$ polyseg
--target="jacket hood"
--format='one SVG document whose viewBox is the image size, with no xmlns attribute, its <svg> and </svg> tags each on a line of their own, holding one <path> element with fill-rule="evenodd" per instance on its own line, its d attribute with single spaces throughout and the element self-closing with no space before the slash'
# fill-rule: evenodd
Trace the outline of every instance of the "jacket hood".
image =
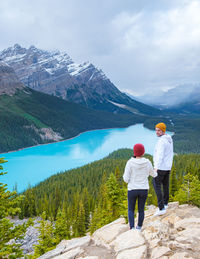
<svg viewBox="0 0 200 259">
<path fill-rule="evenodd" d="M 170 143 L 171 144 L 172 143 L 172 139 L 170 135 L 166 134 L 164 135 L 162 135 L 161 138 L 163 140 Z"/>
<path fill-rule="evenodd" d="M 138 159 L 133 157 L 130 159 L 132 165 L 133 163 L 134 167 L 141 167 L 143 164 L 145 167 L 148 162 L 149 164 L 149 160 L 143 157 Z"/>
</svg>

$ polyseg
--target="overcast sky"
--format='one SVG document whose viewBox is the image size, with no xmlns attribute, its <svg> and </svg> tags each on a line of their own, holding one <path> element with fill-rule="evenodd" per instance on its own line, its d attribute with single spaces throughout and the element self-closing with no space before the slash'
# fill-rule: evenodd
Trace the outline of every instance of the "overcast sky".
<svg viewBox="0 0 200 259">
<path fill-rule="evenodd" d="M 137 95 L 145 93 L 155 93 L 160 89 L 166 90 L 180 84 L 200 82 L 200 0 L 103 0 L 0 0 L 0 51 L 17 43 L 24 47 L 32 45 L 42 49 L 66 51 L 75 62 L 79 63 L 89 61 L 99 68 L 101 68 L 110 80 L 121 90 Z"/>
</svg>

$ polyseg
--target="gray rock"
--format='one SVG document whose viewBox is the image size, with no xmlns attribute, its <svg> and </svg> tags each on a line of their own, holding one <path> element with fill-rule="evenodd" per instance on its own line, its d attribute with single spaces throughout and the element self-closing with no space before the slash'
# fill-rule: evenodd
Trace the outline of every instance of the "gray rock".
<svg viewBox="0 0 200 259">
<path fill-rule="evenodd" d="M 128 230 L 129 228 L 125 223 L 125 219 L 123 218 L 119 218 L 121 219 L 116 220 L 109 224 L 95 231 L 92 237 L 92 239 L 95 243 L 97 245 L 103 245 L 109 247 L 109 243 L 110 243 L 120 234 Z"/>
<path fill-rule="evenodd" d="M 145 241 L 140 231 L 136 230 L 129 230 L 125 232 L 116 237 L 116 239 L 110 244 L 114 246 L 114 250 L 117 252 L 119 252 L 128 249 L 139 247 L 139 246 L 143 246 L 145 243 Z"/>
<path fill-rule="evenodd" d="M 86 246 L 90 243 L 90 236 L 86 236 L 81 238 L 76 238 L 69 240 L 64 240 L 59 243 L 55 249 L 50 251 L 39 257 L 41 259 L 47 259 L 54 258 L 59 255 L 67 253 L 67 252 L 76 248 L 82 248 Z M 77 251 L 79 250 L 75 250 L 73 251 Z"/>
<path fill-rule="evenodd" d="M 3 62 L 0 62 L 0 95 L 2 94 L 13 95 L 17 90 L 21 90 L 25 88 L 24 87 L 22 83 L 21 83 L 12 67 L 9 66 Z"/>
<path fill-rule="evenodd" d="M 116 259 L 145 259 L 146 257 L 147 251 L 147 247 L 145 245 L 138 247 L 139 248 L 129 249 L 121 252 L 117 255 Z"/>
<path fill-rule="evenodd" d="M 79 255 L 85 251 L 79 247 L 74 249 L 73 249 L 65 253 L 55 257 L 53 258 L 57 259 L 73 259 L 77 257 Z"/>
</svg>

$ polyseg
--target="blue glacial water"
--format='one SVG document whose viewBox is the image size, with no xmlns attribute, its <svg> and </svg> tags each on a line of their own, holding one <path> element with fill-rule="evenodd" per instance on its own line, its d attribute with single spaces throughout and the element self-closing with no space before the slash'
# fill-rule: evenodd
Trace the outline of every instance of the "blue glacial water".
<svg viewBox="0 0 200 259">
<path fill-rule="evenodd" d="M 42 181 L 54 174 L 70 169 L 79 167 L 86 164 L 102 158 L 106 156 L 110 153 L 120 148 L 132 148 L 135 143 L 143 143 L 146 149 L 146 153 L 153 154 L 153 150 L 157 139 L 155 132 L 146 128 L 144 128 L 142 124 L 137 124 L 126 128 L 120 128 L 100 130 L 89 131 L 81 134 L 75 138 L 55 143 L 42 145 L 28 148 L 21 150 L 4 154 L 0 154 L 0 157 L 4 157 L 9 162 L 3 164 L 4 170 L 8 172 L 8 174 L 1 177 L 1 182 L 6 183 L 9 190 L 13 190 L 13 188 L 17 183 L 17 188 L 19 192 L 25 190 L 29 185 L 33 186 L 41 181 Z"/>
</svg>

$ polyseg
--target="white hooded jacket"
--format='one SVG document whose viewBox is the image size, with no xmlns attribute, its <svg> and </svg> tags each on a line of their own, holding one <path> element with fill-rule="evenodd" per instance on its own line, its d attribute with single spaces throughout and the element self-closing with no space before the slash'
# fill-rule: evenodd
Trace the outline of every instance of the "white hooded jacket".
<svg viewBox="0 0 200 259">
<path fill-rule="evenodd" d="M 156 144 L 154 151 L 153 162 L 154 160 L 154 168 L 161 170 L 171 170 L 173 159 L 173 141 L 170 135 L 166 134 L 160 136 L 157 143 Z"/>
<path fill-rule="evenodd" d="M 154 171 L 151 163 L 150 160 L 143 157 L 139 159 L 133 157 L 127 161 L 124 173 L 123 178 L 126 183 L 128 183 L 128 190 L 141 189 L 149 189 L 149 185 L 148 180 L 149 175 L 155 177 L 157 176 L 157 172 Z"/>
</svg>

